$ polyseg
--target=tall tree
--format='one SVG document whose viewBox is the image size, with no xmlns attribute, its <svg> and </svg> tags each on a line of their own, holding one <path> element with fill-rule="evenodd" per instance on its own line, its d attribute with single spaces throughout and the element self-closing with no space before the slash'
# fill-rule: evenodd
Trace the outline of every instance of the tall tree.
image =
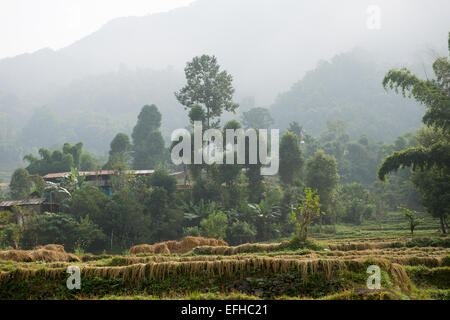
<svg viewBox="0 0 450 320">
<path fill-rule="evenodd" d="M 84 143 L 80 142 L 73 146 L 69 143 L 65 143 L 63 146 L 63 154 L 71 154 L 73 158 L 74 163 L 74 167 L 78 169 L 80 168 L 80 163 L 82 152 L 83 144 Z"/>
<path fill-rule="evenodd" d="M 109 158 L 108 163 L 104 166 L 110 169 L 117 163 L 122 164 L 128 164 L 131 157 L 132 145 L 129 138 L 126 134 L 122 133 L 118 133 L 112 141 L 110 145 Z"/>
<path fill-rule="evenodd" d="M 21 199 L 26 198 L 29 194 L 31 190 L 32 186 L 32 181 L 29 174 L 27 170 L 23 168 L 19 168 L 14 171 L 11 179 L 9 187 L 10 187 L 11 195 L 13 199 Z"/>
<path fill-rule="evenodd" d="M 306 186 L 311 188 L 313 190 L 317 190 L 321 200 L 325 214 L 329 209 L 333 193 L 339 181 L 339 177 L 337 167 L 337 163 L 334 156 L 325 154 L 322 150 L 318 150 L 306 163 L 307 170 L 306 177 Z"/>
<path fill-rule="evenodd" d="M 155 105 L 145 105 L 139 114 L 137 123 L 133 130 L 132 136 L 133 144 L 133 166 L 135 170 L 151 169 L 156 168 L 162 159 L 164 151 L 164 141 L 159 129 L 161 125 L 161 114 Z"/>
<path fill-rule="evenodd" d="M 304 162 L 298 140 L 297 136 L 293 133 L 289 131 L 286 131 L 281 138 L 279 156 L 280 157 L 279 174 L 281 182 L 286 184 L 293 185 L 294 179 L 300 175 Z"/>
<path fill-rule="evenodd" d="M 390 172 L 395 171 L 401 167 L 412 167 L 414 170 L 419 169 L 430 168 L 435 165 L 441 168 L 450 166 L 450 146 L 448 137 L 450 134 L 450 60 L 446 57 L 439 57 L 433 64 L 433 69 L 437 79 L 432 79 L 422 80 L 405 68 L 398 70 L 394 69 L 389 71 L 383 79 L 383 87 L 393 89 L 397 92 L 400 90 L 405 98 L 409 91 L 408 97 L 412 97 L 417 101 L 425 105 L 426 109 L 423 121 L 425 125 L 443 129 L 447 139 L 437 141 L 426 148 L 422 147 L 410 148 L 394 153 L 384 160 L 378 174 L 380 179 L 384 180 L 385 176 Z M 449 34 L 449 52 L 450 50 L 450 32 Z"/>
<path fill-rule="evenodd" d="M 450 62 L 449 57 L 439 57 L 433 64 L 433 68 L 436 78 L 424 80 L 420 79 L 405 68 L 398 70 L 394 69 L 389 71 L 383 79 L 383 86 L 401 92 L 404 97 L 409 96 L 426 106 L 425 114 L 422 120 L 431 130 L 430 139 L 422 139 L 418 146 L 395 152 L 386 158 L 379 169 L 378 176 L 381 180 L 385 180 L 386 175 L 403 167 L 410 167 L 418 173 L 413 180 L 422 196 L 424 201 L 424 205 L 429 213 L 440 219 L 442 232 L 446 234 L 446 218 L 450 215 L 448 201 L 440 201 L 443 194 L 448 199 L 448 188 L 447 183 L 450 172 Z M 450 50 L 450 32 L 449 34 L 449 52 Z"/>
<path fill-rule="evenodd" d="M 207 128 L 218 126 L 220 120 L 213 122 L 215 118 L 219 118 L 224 111 L 234 112 L 239 105 L 232 101 L 234 90 L 232 86 L 232 76 L 225 71 L 220 71 L 220 67 L 215 56 L 202 55 L 194 57 L 192 61 L 187 63 L 185 70 L 187 84 L 180 91 L 175 93 L 177 100 L 186 108 L 191 108 L 197 105 L 202 107 L 204 111 Z"/>
</svg>

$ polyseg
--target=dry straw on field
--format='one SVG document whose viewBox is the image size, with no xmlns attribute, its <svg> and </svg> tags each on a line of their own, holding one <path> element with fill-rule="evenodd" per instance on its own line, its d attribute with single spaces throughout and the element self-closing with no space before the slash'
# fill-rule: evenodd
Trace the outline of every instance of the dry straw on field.
<svg viewBox="0 0 450 320">
<path fill-rule="evenodd" d="M 242 253 L 265 252 L 275 251 L 283 248 L 287 243 L 280 243 L 262 244 L 258 243 L 252 244 L 248 243 L 237 246 L 233 247 L 225 246 L 208 246 L 206 245 L 202 246 L 198 246 L 196 250 L 198 254 L 199 253 L 206 253 L 220 255 L 234 255 Z"/>
<path fill-rule="evenodd" d="M 397 241 L 382 241 L 378 242 L 350 242 L 332 243 L 328 244 L 329 248 L 332 250 L 346 251 L 353 250 L 361 250 L 374 249 L 389 248 L 393 246 L 393 245 L 397 245 L 400 243 Z"/>
<path fill-rule="evenodd" d="M 60 245 L 52 245 L 41 246 L 34 250 L 14 250 L 0 251 L 0 260 L 9 260 L 19 262 L 30 262 L 43 261 L 47 262 L 60 261 L 66 262 L 75 261 L 81 261 L 76 255 L 69 253 L 65 252 L 64 247 Z"/>
<path fill-rule="evenodd" d="M 199 246 L 227 246 L 228 244 L 224 241 L 211 238 L 193 237 L 189 236 L 180 241 L 170 241 L 158 243 L 152 245 L 144 244 L 133 246 L 130 250 L 130 254 L 135 255 L 141 253 L 168 254 L 177 254 L 186 253 Z"/>
<path fill-rule="evenodd" d="M 42 249 L 54 251 L 65 253 L 66 252 L 63 245 L 53 244 L 46 244 L 48 245 L 40 246 L 36 247 L 36 249 Z"/>
</svg>

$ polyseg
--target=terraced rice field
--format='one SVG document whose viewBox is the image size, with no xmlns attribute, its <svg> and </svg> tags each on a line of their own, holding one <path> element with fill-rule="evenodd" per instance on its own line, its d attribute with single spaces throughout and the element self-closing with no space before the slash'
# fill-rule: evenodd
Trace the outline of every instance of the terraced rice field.
<svg viewBox="0 0 450 320">
<path fill-rule="evenodd" d="M 222 248 L 201 246 L 185 254 L 165 254 L 143 253 L 135 255 L 87 255 L 79 257 L 79 261 L 48 261 L 20 262 L 9 260 L 0 260 L 0 299 L 440 299 L 448 299 L 450 295 L 450 248 L 436 246 L 430 247 L 407 246 L 407 240 L 382 239 L 384 240 L 360 241 L 322 242 L 323 248 L 293 250 L 281 244 L 265 245 L 261 244 Z M 378 265 L 381 271 L 381 289 L 373 290 L 367 288 L 367 268 L 371 265 Z M 70 266 L 78 266 L 81 272 L 81 289 L 68 290 L 66 283 L 69 276 L 66 269 Z"/>
</svg>

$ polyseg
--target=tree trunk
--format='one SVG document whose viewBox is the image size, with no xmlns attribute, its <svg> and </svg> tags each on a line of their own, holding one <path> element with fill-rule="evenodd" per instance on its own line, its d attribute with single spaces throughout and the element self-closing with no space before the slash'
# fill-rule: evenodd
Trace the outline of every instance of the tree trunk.
<svg viewBox="0 0 450 320">
<path fill-rule="evenodd" d="M 441 229 L 444 235 L 445 233 L 446 235 L 446 230 L 444 222 L 444 218 L 442 215 L 440 218 Z"/>
</svg>

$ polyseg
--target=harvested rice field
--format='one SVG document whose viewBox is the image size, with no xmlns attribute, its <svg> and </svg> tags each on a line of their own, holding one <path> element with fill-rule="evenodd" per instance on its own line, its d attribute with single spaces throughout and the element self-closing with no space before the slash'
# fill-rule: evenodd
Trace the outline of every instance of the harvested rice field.
<svg viewBox="0 0 450 320">
<path fill-rule="evenodd" d="M 448 300 L 450 296 L 450 259 L 449 238 L 426 239 L 385 239 L 358 241 L 311 241 L 302 248 L 295 248 L 288 241 L 271 244 L 248 244 L 232 247 L 223 242 L 212 239 L 188 237 L 181 241 L 131 247 L 127 255 L 86 255 L 78 256 L 66 252 L 62 246 L 50 245 L 27 251 L 16 250 L 0 251 L 0 299 L 135 299 L 139 300 L 170 299 L 208 300 L 297 299 L 346 300 L 399 299 L 431 299 Z M 370 265 L 379 267 L 379 287 L 368 287 L 368 280 L 372 274 L 367 272 Z M 69 288 L 68 283 L 73 275 L 68 273 L 69 266 L 80 270 L 80 288 Z"/>
</svg>

